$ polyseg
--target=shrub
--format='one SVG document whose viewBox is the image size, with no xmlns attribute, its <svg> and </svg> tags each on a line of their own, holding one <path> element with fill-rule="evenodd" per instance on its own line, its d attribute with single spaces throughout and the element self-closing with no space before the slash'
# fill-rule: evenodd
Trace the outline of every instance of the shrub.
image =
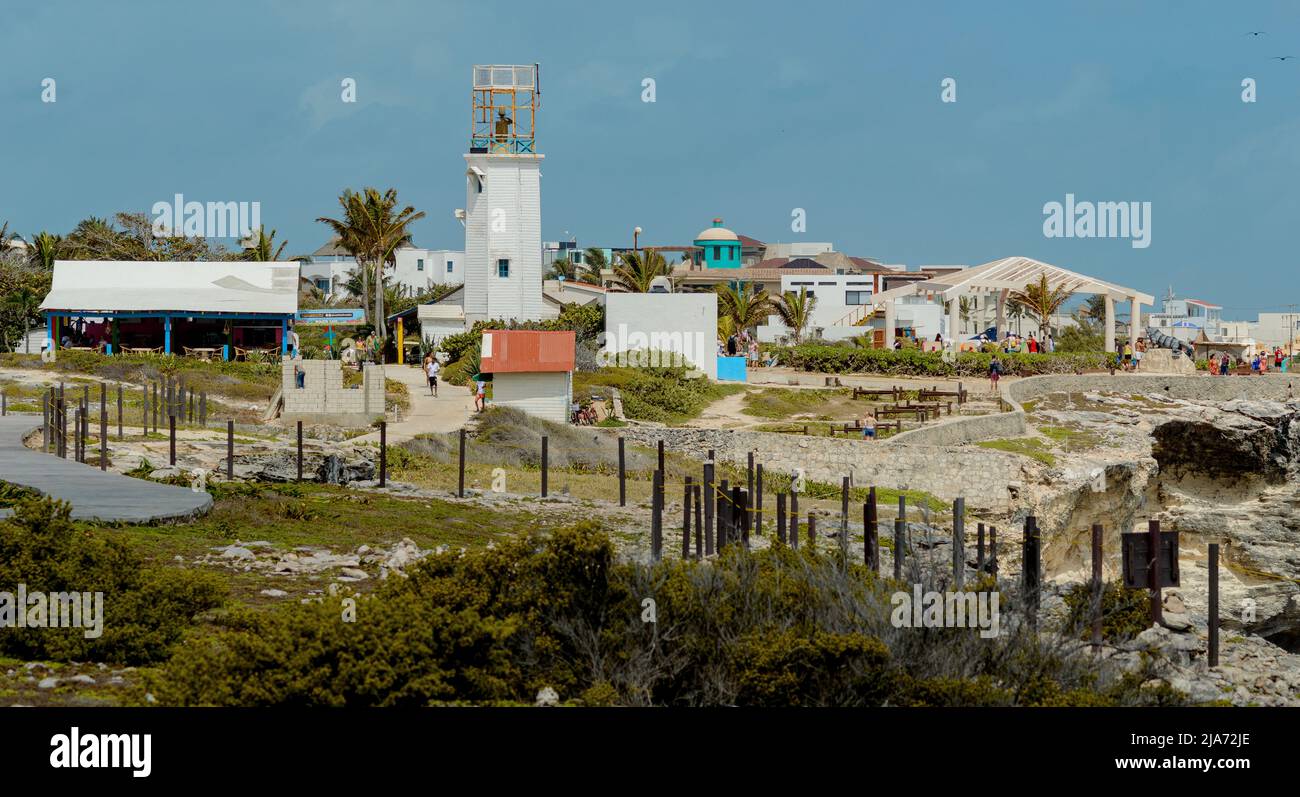
<svg viewBox="0 0 1300 797">
<path fill-rule="evenodd" d="M 7 628 L 0 632 L 0 652 L 30 659 L 87 660 L 145 664 L 162 660 L 197 614 L 221 605 L 225 590 L 213 574 L 142 567 L 142 562 L 121 541 L 70 522 L 70 505 L 46 498 L 20 501 L 13 518 L 0 524 L 0 590 L 13 590 L 25 583 L 28 594 L 59 592 L 103 592 L 103 634 L 97 638 L 85 639 L 84 628 Z"/>
<path fill-rule="evenodd" d="M 830 373 L 874 373 L 894 376 L 981 377 L 986 375 L 994 354 L 988 351 L 959 353 L 952 364 L 945 362 L 940 352 L 924 352 L 914 349 L 869 349 L 846 346 L 819 344 L 804 344 L 778 350 L 779 361 L 787 366 L 803 370 Z M 1019 376 L 1067 373 L 1088 369 L 1101 369 L 1107 367 L 1110 356 L 1102 352 L 1059 353 L 1048 354 L 998 354 L 1004 374 Z"/>
<path fill-rule="evenodd" d="M 1103 639 L 1112 642 L 1129 641 L 1150 626 L 1150 593 L 1145 590 L 1129 588 L 1118 582 L 1110 582 L 1103 585 L 1101 605 Z M 1082 638 L 1091 639 L 1092 615 L 1092 592 L 1091 583 L 1073 585 L 1063 596 L 1069 610 L 1067 624 Z"/>
<path fill-rule="evenodd" d="M 435 554 L 409 570 L 407 579 L 388 579 L 371 597 L 356 596 L 356 622 L 344 622 L 342 597 L 229 616 L 221 632 L 183 644 L 150 686 L 162 701 L 178 704 L 384 706 L 454 703 L 531 703 L 540 687 L 553 687 L 564 700 L 585 705 L 1109 705 L 1180 701 L 1179 694 L 1141 689 L 1145 676 L 1102 677 L 1097 663 L 1080 645 L 1063 646 L 1021 624 L 987 640 L 969 629 L 897 629 L 891 623 L 890 585 L 854 563 L 784 546 L 748 553 L 733 545 L 713 561 L 617 562 L 612 542 L 596 524 L 584 523 L 550 534 L 534 533 L 481 552 Z M 645 598 L 654 598 L 655 618 L 647 622 Z"/>
</svg>

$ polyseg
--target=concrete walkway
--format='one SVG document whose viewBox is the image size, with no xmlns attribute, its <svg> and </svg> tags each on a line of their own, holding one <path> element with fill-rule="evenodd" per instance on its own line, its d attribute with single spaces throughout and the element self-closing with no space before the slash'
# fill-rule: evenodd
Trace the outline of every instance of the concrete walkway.
<svg viewBox="0 0 1300 797">
<path fill-rule="evenodd" d="M 440 380 L 438 398 L 430 395 L 427 379 L 419 368 L 408 365 L 389 364 L 385 368 L 385 377 L 407 384 L 410 398 L 410 406 L 401 421 L 390 422 L 387 431 L 388 443 L 393 444 L 410 440 L 419 434 L 452 432 L 464 427 L 475 411 L 472 392 L 468 387 L 450 385 Z M 379 433 L 375 431 L 355 439 L 359 441 L 378 441 Z"/>
<path fill-rule="evenodd" d="M 36 490 L 43 494 L 69 502 L 72 506 L 71 516 L 75 519 L 105 522 L 145 523 L 159 521 L 188 519 L 206 512 L 212 507 L 212 498 L 208 492 L 143 480 L 100 470 L 96 467 L 26 448 L 21 441 L 27 434 L 40 427 L 40 417 L 14 415 L 0 418 L 0 480 Z M 0 517 L 11 516 L 12 510 L 0 509 Z"/>
</svg>

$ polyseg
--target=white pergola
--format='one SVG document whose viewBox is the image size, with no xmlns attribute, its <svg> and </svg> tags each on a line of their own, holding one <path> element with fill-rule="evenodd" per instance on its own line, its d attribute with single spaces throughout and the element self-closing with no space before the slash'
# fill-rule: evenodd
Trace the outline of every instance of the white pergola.
<svg viewBox="0 0 1300 797">
<path fill-rule="evenodd" d="M 853 324 L 866 313 L 874 313 L 876 306 L 884 305 L 886 330 L 894 329 L 895 299 L 913 296 L 923 296 L 937 302 L 948 303 L 949 335 L 957 328 L 960 298 L 969 296 L 992 295 L 996 298 L 996 323 L 999 330 L 1005 328 L 1005 302 L 1011 291 L 1024 291 L 1027 285 L 1038 283 L 1045 275 L 1049 291 L 1063 286 L 1072 294 L 1099 294 L 1105 296 L 1105 349 L 1110 352 L 1115 351 L 1115 301 L 1128 301 L 1131 307 L 1130 344 L 1135 345 L 1138 337 L 1141 304 L 1154 305 L 1154 296 L 1026 257 L 1007 257 L 924 281 L 914 283 L 871 295 L 869 303 L 840 322 Z"/>
</svg>

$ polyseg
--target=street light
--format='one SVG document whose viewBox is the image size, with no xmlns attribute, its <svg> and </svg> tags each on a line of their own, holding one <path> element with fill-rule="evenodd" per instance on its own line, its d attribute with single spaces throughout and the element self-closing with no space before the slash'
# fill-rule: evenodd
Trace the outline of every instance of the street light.
<svg viewBox="0 0 1300 797">
<path fill-rule="evenodd" d="M 642 228 L 638 226 L 634 228 L 634 251 L 639 251 L 639 236 L 642 232 Z"/>
</svg>

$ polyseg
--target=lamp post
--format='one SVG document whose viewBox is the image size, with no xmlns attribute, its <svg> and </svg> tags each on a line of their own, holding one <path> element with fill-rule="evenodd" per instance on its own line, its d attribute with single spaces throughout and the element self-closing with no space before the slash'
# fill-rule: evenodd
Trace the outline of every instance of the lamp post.
<svg viewBox="0 0 1300 797">
<path fill-rule="evenodd" d="M 642 228 L 638 226 L 633 229 L 634 237 L 634 252 L 639 252 L 639 236 L 642 232 Z"/>
</svg>

